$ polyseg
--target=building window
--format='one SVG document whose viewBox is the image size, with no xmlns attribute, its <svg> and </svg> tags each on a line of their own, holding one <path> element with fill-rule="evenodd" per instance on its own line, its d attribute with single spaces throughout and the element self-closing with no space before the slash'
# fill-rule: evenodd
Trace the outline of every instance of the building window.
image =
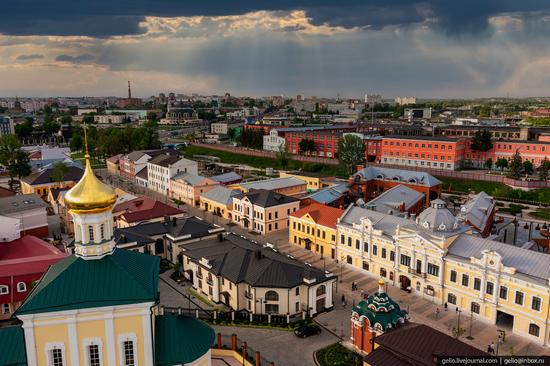
<svg viewBox="0 0 550 366">
<path fill-rule="evenodd" d="M 480 312 L 480 305 L 478 303 L 474 302 L 472 302 L 471 305 L 471 312 L 477 314 L 481 313 Z"/>
<path fill-rule="evenodd" d="M 104 224 L 101 224 L 100 227 L 100 234 L 101 240 L 105 240 L 105 231 Z"/>
<path fill-rule="evenodd" d="M 295 295 L 298 296 L 300 295 L 300 288 L 298 287 L 296 287 L 295 291 Z"/>
<path fill-rule="evenodd" d="M 405 266 L 410 267 L 411 259 L 409 256 L 401 254 L 400 264 Z"/>
<path fill-rule="evenodd" d="M 541 309 L 541 298 L 534 296 L 533 295 L 532 302 L 532 309 L 536 311 L 540 311 Z"/>
<path fill-rule="evenodd" d="M 486 287 L 486 292 L 487 294 L 492 295 L 494 291 L 494 284 L 491 282 L 487 282 Z"/>
<path fill-rule="evenodd" d="M 515 303 L 518 305 L 523 305 L 524 295 L 522 292 L 518 291 L 516 291 L 515 298 Z"/>
<path fill-rule="evenodd" d="M 534 324 L 530 324 L 529 327 L 529 334 L 534 336 L 539 337 L 540 329 L 538 325 Z"/>
<path fill-rule="evenodd" d="M 10 312 L 10 304 L 5 303 L 7 304 L 2 304 L 2 314 L 9 314 Z"/>
<path fill-rule="evenodd" d="M 50 358 L 49 362 L 51 366 L 64 366 L 64 359 L 63 350 L 59 348 L 54 348 L 49 351 L 49 358 Z"/>
<path fill-rule="evenodd" d="M 7 286 L 2 285 L 1 287 L 0 285 L 0 295 L 8 294 L 9 292 L 9 290 Z"/>
<path fill-rule="evenodd" d="M 503 286 L 500 286 L 499 297 L 502 299 L 506 300 L 507 298 L 507 291 L 508 291 L 507 287 Z"/>
<path fill-rule="evenodd" d="M 95 344 L 90 344 L 87 348 L 88 366 L 101 366 L 101 359 L 100 354 L 99 345 Z"/>
<path fill-rule="evenodd" d="M 465 274 L 463 274 L 462 277 L 462 285 L 466 287 L 468 287 L 469 283 L 469 276 Z"/>
<path fill-rule="evenodd" d="M 427 268 L 427 272 L 431 275 L 435 276 L 439 276 L 439 266 L 436 265 L 431 263 L 428 263 Z"/>
<path fill-rule="evenodd" d="M 363 261 L 362 267 L 363 269 L 368 271 L 369 269 L 369 263 L 365 261 Z"/>
<path fill-rule="evenodd" d="M 393 261 L 391 262 L 395 261 L 395 253 L 394 251 L 390 251 L 390 261 Z"/>
<path fill-rule="evenodd" d="M 381 257 L 385 259 L 387 254 L 386 249 L 387 248 L 382 248 L 381 253 Z"/>
<path fill-rule="evenodd" d="M 17 285 L 18 292 L 25 292 L 27 290 L 26 285 L 24 282 L 19 282 Z"/>
<path fill-rule="evenodd" d="M 89 241 L 93 241 L 94 239 L 94 231 L 92 226 L 88 226 L 89 237 Z"/>
<path fill-rule="evenodd" d="M 347 242 L 347 243 L 350 248 L 352 245 L 352 238 L 350 237 L 346 238 L 348 239 Z"/>
<path fill-rule="evenodd" d="M 451 270 L 450 275 L 450 281 L 456 283 L 457 281 L 457 272 L 453 270 Z"/>
<path fill-rule="evenodd" d="M 456 305 L 456 303 L 457 299 L 455 295 L 451 293 L 449 293 L 448 296 L 448 302 L 451 304 Z"/>
<path fill-rule="evenodd" d="M 345 238 L 343 234 L 341 236 L 341 244 L 344 245 L 345 243 Z"/>
<path fill-rule="evenodd" d="M 318 287 L 316 291 L 316 296 L 318 297 L 326 294 L 326 286 L 324 285 L 322 285 Z"/>
<path fill-rule="evenodd" d="M 279 300 L 279 296 L 277 292 L 270 290 L 272 291 L 267 291 L 265 294 L 265 301 L 277 301 Z"/>
<path fill-rule="evenodd" d="M 300 302 L 296 302 L 295 305 L 295 312 L 299 312 L 300 310 Z"/>
<path fill-rule="evenodd" d="M 373 255 L 377 255 L 377 246 L 375 245 L 373 245 L 372 249 L 372 253 Z"/>
<path fill-rule="evenodd" d="M 478 278 L 474 278 L 474 290 L 480 290 L 481 288 L 481 280 Z"/>
<path fill-rule="evenodd" d="M 134 342 L 130 340 L 123 342 L 123 353 L 124 361 L 123 365 L 126 366 L 133 366 L 136 364 L 135 363 Z"/>
<path fill-rule="evenodd" d="M 380 270 L 380 276 L 385 277 L 386 277 L 387 272 L 386 269 L 382 268 Z"/>
<path fill-rule="evenodd" d="M 359 250 L 360 248 L 360 240 L 358 239 L 356 239 L 356 249 Z"/>
<path fill-rule="evenodd" d="M 278 314 L 279 312 L 279 305 L 277 304 L 265 304 L 265 313 L 270 314 Z"/>
</svg>

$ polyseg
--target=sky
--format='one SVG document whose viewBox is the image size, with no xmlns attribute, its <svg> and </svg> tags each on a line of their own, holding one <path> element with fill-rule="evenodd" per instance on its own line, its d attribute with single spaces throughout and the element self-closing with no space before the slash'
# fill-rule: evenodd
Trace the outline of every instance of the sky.
<svg viewBox="0 0 550 366">
<path fill-rule="evenodd" d="M 550 95 L 550 1 L 544 0 L 288 0 L 109 0 L 7 0 L 2 3 L 0 27 L 0 96 L 126 96 L 127 80 L 131 80 L 133 96 L 145 97 L 164 92 L 251 96 L 282 95 L 290 97 L 298 94 L 328 97 L 360 97 L 367 93 L 381 94 L 386 98 L 411 95 L 421 98 L 462 98 L 504 96 L 517 97 Z"/>
</svg>

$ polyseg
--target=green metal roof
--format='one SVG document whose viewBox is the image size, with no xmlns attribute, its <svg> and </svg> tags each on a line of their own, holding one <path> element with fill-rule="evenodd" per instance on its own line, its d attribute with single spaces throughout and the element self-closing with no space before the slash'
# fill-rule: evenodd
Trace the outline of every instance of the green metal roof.
<svg viewBox="0 0 550 366">
<path fill-rule="evenodd" d="M 162 315 L 155 318 L 155 350 L 156 366 L 174 365 L 188 364 L 196 360 L 207 353 L 214 343 L 215 337 L 214 330 L 206 324 L 200 320 L 180 315 Z"/>
<path fill-rule="evenodd" d="M 97 307 L 129 304 L 158 301 L 158 277 L 160 262 L 158 257 L 116 248 L 114 253 L 98 260 L 86 260 L 72 255 L 51 266 L 23 304 L 17 311 L 15 315 L 39 313 Z"/>
<path fill-rule="evenodd" d="M 15 326 L 4 327 L 0 327 L 0 365 L 7 366 L 12 366 L 27 365 L 27 360 L 25 347 L 24 332 L 20 325 L 13 325 Z"/>
<path fill-rule="evenodd" d="M 366 301 L 362 300 L 353 308 L 353 312 L 357 313 L 360 316 L 364 316 L 369 320 L 370 326 L 376 328 L 378 324 L 384 331 L 396 327 L 398 323 L 401 323 L 408 319 L 409 317 L 406 311 L 401 310 L 399 305 L 384 292 L 378 292 L 368 297 Z"/>
</svg>

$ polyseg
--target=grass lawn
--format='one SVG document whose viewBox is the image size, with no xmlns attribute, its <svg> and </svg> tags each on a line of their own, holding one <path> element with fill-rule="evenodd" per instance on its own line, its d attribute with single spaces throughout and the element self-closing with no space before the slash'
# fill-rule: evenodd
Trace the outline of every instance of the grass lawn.
<svg viewBox="0 0 550 366">
<path fill-rule="evenodd" d="M 528 215 L 535 218 L 543 220 L 549 220 L 550 222 L 550 209 L 539 209 L 539 210 L 532 212 L 531 211 Z"/>
<path fill-rule="evenodd" d="M 362 365 L 362 358 L 357 354 L 349 350 L 343 346 L 341 344 L 337 343 L 322 349 L 316 352 L 316 357 L 318 362 L 320 366 L 358 366 Z"/>
<path fill-rule="evenodd" d="M 275 169 L 294 170 L 298 170 L 300 169 L 307 172 L 315 172 L 345 178 L 349 176 L 346 171 L 344 166 L 340 165 L 336 166 L 312 163 L 306 163 L 297 161 L 289 160 L 287 167 L 283 168 L 280 161 L 277 159 L 252 156 L 248 155 L 215 150 L 196 146 L 189 146 L 181 150 L 185 155 L 191 158 L 194 155 L 205 155 L 214 156 L 220 158 L 223 163 L 236 164 L 243 164 L 258 168 L 264 168 L 271 167 Z"/>
<path fill-rule="evenodd" d="M 471 180 L 466 180 L 444 177 L 436 177 L 443 182 L 443 191 L 447 191 L 450 184 L 452 191 L 466 192 L 473 191 L 477 192 L 484 191 L 488 194 L 495 197 L 515 199 L 529 201 L 539 202 L 547 204 L 550 204 L 550 189 L 548 188 L 538 189 L 529 191 L 525 191 L 518 189 L 514 189 L 502 183 L 494 182 Z"/>
</svg>

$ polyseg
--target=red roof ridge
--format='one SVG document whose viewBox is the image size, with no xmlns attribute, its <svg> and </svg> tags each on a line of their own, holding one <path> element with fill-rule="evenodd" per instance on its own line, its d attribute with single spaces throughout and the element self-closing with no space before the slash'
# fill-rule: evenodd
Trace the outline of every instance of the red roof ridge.
<svg viewBox="0 0 550 366">
<path fill-rule="evenodd" d="M 290 216 L 300 218 L 307 214 L 311 216 L 317 224 L 335 229 L 338 218 L 343 214 L 344 210 L 330 206 L 323 205 L 319 203 L 313 203 L 297 211 L 290 214 Z"/>
</svg>

